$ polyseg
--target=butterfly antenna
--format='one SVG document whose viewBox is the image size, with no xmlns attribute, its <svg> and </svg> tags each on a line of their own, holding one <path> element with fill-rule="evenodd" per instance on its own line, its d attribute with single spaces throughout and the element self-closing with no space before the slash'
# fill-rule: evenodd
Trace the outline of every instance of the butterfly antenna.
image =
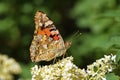
<svg viewBox="0 0 120 80">
<path fill-rule="evenodd" d="M 74 33 L 70 39 L 71 42 L 72 40 L 78 38 L 82 33 L 79 32 L 79 29 L 75 34 Z"/>
</svg>

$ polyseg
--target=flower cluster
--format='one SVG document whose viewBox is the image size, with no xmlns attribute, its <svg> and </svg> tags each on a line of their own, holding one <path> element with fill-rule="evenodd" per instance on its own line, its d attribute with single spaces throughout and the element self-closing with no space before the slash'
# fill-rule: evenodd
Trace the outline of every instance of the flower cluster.
<svg viewBox="0 0 120 80">
<path fill-rule="evenodd" d="M 72 63 L 73 58 L 72 57 L 68 57 L 60 61 L 53 65 L 46 66 L 40 67 L 42 66 L 39 67 L 36 65 L 33 67 L 31 72 L 32 74 L 32 80 L 83 80 L 80 78 L 85 78 L 87 76 L 85 70 L 77 69 L 79 68 Z"/>
<path fill-rule="evenodd" d="M 112 72 L 115 67 L 115 62 L 116 64 L 115 60 L 116 56 L 110 55 L 106 56 L 105 54 L 104 58 L 102 58 L 98 60 L 95 60 L 97 61 L 92 64 L 88 66 L 87 67 L 87 71 L 86 69 L 88 76 L 89 74 L 89 79 L 92 80 L 106 80 L 105 75 L 107 73 Z"/>
<path fill-rule="evenodd" d="M 0 54 L 0 80 L 13 80 L 13 74 L 20 74 L 21 70 L 20 66 L 13 58 L 9 58 L 7 57 L 9 56 Z"/>
<path fill-rule="evenodd" d="M 72 63 L 73 59 L 73 57 L 68 57 L 56 63 L 57 64 L 43 66 L 43 67 L 35 65 L 31 70 L 32 78 L 32 80 L 106 80 L 105 75 L 105 74 L 110 72 L 113 71 L 115 64 L 115 57 L 117 56 L 110 55 L 106 56 L 105 54 L 105 57 L 98 60 L 92 64 L 88 66 L 87 67 L 86 71 L 85 69 L 81 69 L 76 66 Z"/>
</svg>

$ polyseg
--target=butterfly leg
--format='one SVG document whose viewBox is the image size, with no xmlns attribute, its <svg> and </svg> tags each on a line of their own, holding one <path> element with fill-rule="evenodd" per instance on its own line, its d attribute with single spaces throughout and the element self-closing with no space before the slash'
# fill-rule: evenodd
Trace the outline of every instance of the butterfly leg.
<svg viewBox="0 0 120 80">
<path fill-rule="evenodd" d="M 56 56 L 53 60 L 53 64 L 57 61 Z"/>
<path fill-rule="evenodd" d="M 67 51 L 65 54 L 64 52 L 62 59 L 64 59 L 66 55 L 67 56 L 68 56 Z"/>
</svg>

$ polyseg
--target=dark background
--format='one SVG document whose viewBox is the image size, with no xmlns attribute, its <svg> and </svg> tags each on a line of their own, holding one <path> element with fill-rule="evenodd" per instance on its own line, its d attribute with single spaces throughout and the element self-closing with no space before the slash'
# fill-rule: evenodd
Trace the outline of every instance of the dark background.
<svg viewBox="0 0 120 80">
<path fill-rule="evenodd" d="M 5 54 L 17 60 L 20 64 L 22 68 L 22 74 L 20 74 L 20 77 L 26 79 L 24 78 L 29 78 L 31 77 L 30 72 L 30 68 L 35 64 L 37 64 L 31 62 L 29 54 L 30 54 L 29 49 L 31 42 L 33 38 L 34 28 L 35 28 L 34 19 L 35 12 L 39 10 L 45 12 L 53 21 L 57 28 L 60 32 L 62 36 L 65 41 L 69 40 L 73 41 L 70 49 L 68 50 L 67 55 L 68 56 L 72 55 L 74 58 L 74 62 L 78 67 L 82 68 L 86 68 L 86 65 L 90 64 L 96 60 L 97 59 L 101 58 L 104 54 L 108 54 L 112 53 L 115 54 L 117 49 L 120 49 L 120 1 L 118 0 L 1 0 L 0 3 L 0 52 L 1 54 Z M 79 30 L 78 34 L 74 36 L 74 34 L 78 32 Z M 45 64 L 45 62 L 43 63 L 38 63 L 41 64 Z M 79 33 L 83 33 L 80 36 Z"/>
</svg>

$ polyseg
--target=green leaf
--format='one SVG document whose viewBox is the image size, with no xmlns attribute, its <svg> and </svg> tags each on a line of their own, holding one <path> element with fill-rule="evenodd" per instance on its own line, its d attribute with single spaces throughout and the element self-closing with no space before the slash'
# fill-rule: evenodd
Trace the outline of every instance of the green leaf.
<svg viewBox="0 0 120 80">
<path fill-rule="evenodd" d="M 13 19 L 9 18 L 5 18 L 4 20 L 0 20 L 0 32 L 3 32 L 10 29 L 15 25 L 15 21 Z"/>
<path fill-rule="evenodd" d="M 118 44 L 111 43 L 111 45 L 108 49 L 109 54 L 110 53 L 117 54 L 120 50 L 120 45 Z"/>
<path fill-rule="evenodd" d="M 30 74 L 31 68 L 34 64 L 30 63 L 31 64 L 24 64 L 22 63 L 20 64 L 22 68 L 22 72 L 21 77 L 22 79 L 29 80 L 31 79 L 31 72 Z"/>
<path fill-rule="evenodd" d="M 7 3 L 0 3 L 0 14 L 3 13 L 7 12 L 9 9 L 8 5 L 9 6 Z"/>
<path fill-rule="evenodd" d="M 30 3 L 26 3 L 25 5 L 24 3 L 21 9 L 21 10 L 23 13 L 27 13 L 27 14 L 32 12 L 33 10 L 33 5 Z"/>
<path fill-rule="evenodd" d="M 120 78 L 116 75 L 114 73 L 110 73 L 106 75 L 106 80 L 119 80 Z"/>
<path fill-rule="evenodd" d="M 116 59 L 117 63 L 120 63 L 120 50 L 119 50 L 116 55 Z"/>
</svg>

